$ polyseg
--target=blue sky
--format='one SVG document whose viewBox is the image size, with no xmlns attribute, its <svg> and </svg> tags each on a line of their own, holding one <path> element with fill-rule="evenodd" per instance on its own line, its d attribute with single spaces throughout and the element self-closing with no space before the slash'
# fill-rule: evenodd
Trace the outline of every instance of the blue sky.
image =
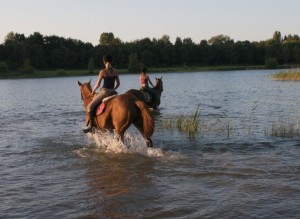
<svg viewBox="0 0 300 219">
<path fill-rule="evenodd" d="M 169 35 L 172 42 L 178 37 L 185 38 L 190 37 L 196 43 L 220 34 L 228 35 L 236 41 L 240 40 L 259 41 L 271 38 L 275 31 L 280 31 L 282 35 L 291 34 L 300 35 L 300 0 L 294 0 L 104 0 L 0 0 L 0 43 L 3 43 L 4 39 L 8 32 L 22 33 L 28 36 L 34 32 L 39 32 L 44 35 L 54 35 L 81 40 L 96 45 L 99 41 L 100 34 L 104 32 L 112 32 L 123 41 L 131 41 L 147 37 L 151 38 L 160 38 L 165 34 Z"/>
</svg>

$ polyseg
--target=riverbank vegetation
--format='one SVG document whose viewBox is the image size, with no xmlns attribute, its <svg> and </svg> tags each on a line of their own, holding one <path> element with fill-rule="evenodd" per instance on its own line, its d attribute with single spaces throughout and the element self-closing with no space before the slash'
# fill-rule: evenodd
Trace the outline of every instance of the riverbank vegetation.
<svg viewBox="0 0 300 219">
<path fill-rule="evenodd" d="M 195 71 L 207 69 L 210 70 L 226 70 L 264 68 L 276 68 L 294 66 L 300 64 L 300 39 L 298 35 L 291 35 L 281 36 L 280 32 L 276 31 L 271 38 L 260 42 L 240 41 L 236 42 L 228 36 L 224 35 L 213 36 L 208 40 L 204 39 L 199 42 L 193 42 L 191 38 L 183 38 L 177 37 L 173 44 L 168 35 L 163 35 L 160 39 L 152 38 L 139 39 L 129 42 L 124 42 L 112 33 L 101 33 L 98 45 L 94 45 L 74 39 L 55 36 L 44 36 L 38 32 L 33 33 L 27 37 L 23 34 L 11 32 L 6 35 L 4 43 L 0 45 L 0 78 L 29 77 L 66 76 L 92 74 L 98 69 L 103 67 L 102 59 L 103 55 L 109 53 L 115 58 L 114 66 L 123 73 L 138 73 L 141 66 L 145 65 L 154 72 Z"/>
<path fill-rule="evenodd" d="M 284 71 L 274 74 L 272 77 L 273 80 L 279 80 L 286 81 L 291 80 L 296 81 L 300 81 L 300 69 L 293 68 L 287 71 Z"/>
</svg>

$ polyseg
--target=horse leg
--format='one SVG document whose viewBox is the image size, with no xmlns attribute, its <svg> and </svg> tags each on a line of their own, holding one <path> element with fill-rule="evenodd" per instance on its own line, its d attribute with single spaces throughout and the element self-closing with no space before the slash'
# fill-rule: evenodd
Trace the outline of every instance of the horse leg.
<svg viewBox="0 0 300 219">
<path fill-rule="evenodd" d="M 117 134 L 117 138 L 119 142 L 124 144 L 124 139 L 125 131 L 130 127 L 128 126 L 131 126 L 126 123 L 124 124 L 121 126 L 120 126 L 116 124 L 114 125 L 116 134 Z"/>
<path fill-rule="evenodd" d="M 124 133 L 122 134 L 117 134 L 117 138 L 119 142 L 120 143 L 124 144 Z"/>
<path fill-rule="evenodd" d="M 153 143 L 151 138 L 146 138 L 145 140 L 147 147 L 153 147 Z"/>
<path fill-rule="evenodd" d="M 140 122 L 135 122 L 133 123 L 136 128 L 137 128 L 143 137 L 145 141 L 147 147 L 153 147 L 153 142 L 151 138 L 146 136 L 145 135 L 143 129 L 143 124 Z"/>
</svg>

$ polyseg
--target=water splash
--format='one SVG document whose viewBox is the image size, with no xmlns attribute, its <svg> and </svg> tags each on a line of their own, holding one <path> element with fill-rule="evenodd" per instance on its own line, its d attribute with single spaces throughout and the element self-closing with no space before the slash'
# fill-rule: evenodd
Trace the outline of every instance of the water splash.
<svg viewBox="0 0 300 219">
<path fill-rule="evenodd" d="M 127 132 L 124 137 L 124 144 L 118 141 L 117 136 L 115 133 L 104 131 L 97 131 L 93 134 L 88 134 L 89 142 L 95 142 L 96 146 L 92 149 L 85 148 L 85 149 L 78 152 L 79 156 L 83 156 L 83 157 L 87 156 L 86 154 L 87 150 L 92 150 L 107 153 L 136 153 L 151 157 L 164 157 L 164 153 L 162 149 L 158 147 L 148 148 L 143 138 L 141 137 L 139 133 L 135 133 Z"/>
</svg>

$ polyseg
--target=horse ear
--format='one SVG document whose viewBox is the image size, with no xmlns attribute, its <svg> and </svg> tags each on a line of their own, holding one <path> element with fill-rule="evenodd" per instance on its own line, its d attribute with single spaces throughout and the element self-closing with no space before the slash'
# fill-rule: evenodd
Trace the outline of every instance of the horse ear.
<svg viewBox="0 0 300 219">
<path fill-rule="evenodd" d="M 159 80 L 157 79 L 159 78 L 155 77 L 156 80 Z"/>
<path fill-rule="evenodd" d="M 88 83 L 90 84 L 92 79 L 90 79 Z"/>
<path fill-rule="evenodd" d="M 82 83 L 79 81 L 78 80 L 78 85 L 81 86 L 82 86 Z"/>
</svg>

